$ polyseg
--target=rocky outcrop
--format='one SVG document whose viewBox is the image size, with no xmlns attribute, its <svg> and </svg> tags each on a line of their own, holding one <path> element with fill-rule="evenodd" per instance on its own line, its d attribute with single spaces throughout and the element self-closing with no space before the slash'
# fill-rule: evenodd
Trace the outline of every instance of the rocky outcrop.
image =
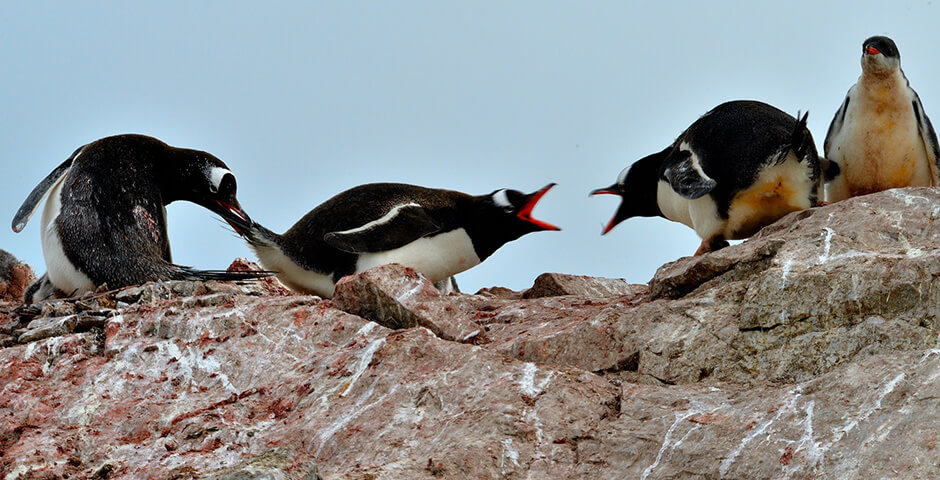
<svg viewBox="0 0 940 480">
<path fill-rule="evenodd" d="M 26 264 L 21 262 L 8 252 L 4 250 L 0 250 L 0 302 L 20 302 L 27 287 L 35 280 L 35 276 L 31 268 Z"/>
<path fill-rule="evenodd" d="M 940 330 L 937 319 L 940 265 L 940 198 L 934 189 L 904 189 L 879 193 L 789 215 L 740 245 L 664 265 L 647 287 L 615 280 L 546 273 L 525 293 L 493 288 L 476 295 L 444 295 L 412 270 L 392 264 L 341 280 L 333 300 L 291 295 L 270 280 L 243 285 L 182 282 L 155 284 L 31 306 L 5 304 L 0 330 L 9 345 L 0 350 L 0 469 L 7 478 L 282 478 L 286 479 L 555 478 L 935 478 L 939 476 Z"/>
</svg>

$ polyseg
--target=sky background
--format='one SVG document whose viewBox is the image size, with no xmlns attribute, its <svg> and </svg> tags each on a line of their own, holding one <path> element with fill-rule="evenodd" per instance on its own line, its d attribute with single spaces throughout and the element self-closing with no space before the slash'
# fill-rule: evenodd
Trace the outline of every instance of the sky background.
<svg viewBox="0 0 940 480">
<path fill-rule="evenodd" d="M 562 227 L 563 231 L 533 233 L 503 247 L 484 263 L 456 277 L 465 292 L 496 284 L 522 290 L 544 271 L 623 278 L 645 284 L 661 264 L 693 253 L 700 241 L 690 228 L 659 218 L 630 219 L 602 238 L 600 232 L 620 202 L 613 196 L 587 197 L 590 190 L 613 183 L 622 168 L 672 142 L 693 120 L 717 104 L 734 99 L 759 99 L 790 113 L 809 110 L 809 125 L 821 153 L 828 122 L 858 75 L 862 41 L 870 35 L 888 35 L 898 43 L 903 68 L 935 123 L 940 119 L 940 6 L 935 2 L 787 2 L 764 5 L 757 2 L 439 2 L 311 2 L 167 1 L 155 2 L 0 2 L 0 215 L 7 226 L 0 230 L 0 246 L 33 266 L 40 275 L 44 270 L 36 215 L 21 234 L 11 232 L 12 216 L 34 186 L 78 146 L 119 132 L 150 134 L 172 145 L 205 150 L 224 160 L 237 176 L 239 201 L 253 219 L 281 233 L 315 206 L 343 190 L 366 182 L 395 181 L 481 194 L 505 187 L 531 192 L 552 181 L 560 184 L 540 201 L 534 216 Z M 208 269 L 225 268 L 234 257 L 255 257 L 208 209 L 178 201 L 167 208 L 174 262 Z"/>
</svg>

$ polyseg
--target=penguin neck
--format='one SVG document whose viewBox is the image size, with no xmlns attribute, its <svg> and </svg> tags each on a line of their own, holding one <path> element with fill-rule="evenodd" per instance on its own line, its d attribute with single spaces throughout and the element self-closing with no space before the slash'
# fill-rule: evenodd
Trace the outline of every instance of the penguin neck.
<svg viewBox="0 0 940 480">
<path fill-rule="evenodd" d="M 473 244 L 473 248 L 481 262 L 490 256 L 503 245 L 520 237 L 528 232 L 523 229 L 522 220 L 506 222 L 507 214 L 490 202 L 488 195 L 474 197 L 460 198 L 457 202 L 457 211 L 460 212 L 459 225 L 463 227 Z"/>
<path fill-rule="evenodd" d="M 903 72 L 899 66 L 892 68 L 888 68 L 871 65 L 867 66 L 863 64 L 863 71 L 858 81 L 859 89 L 863 92 L 868 94 L 881 91 L 889 91 L 906 86 L 908 82 Z"/>
<path fill-rule="evenodd" d="M 858 84 L 858 93 L 860 102 L 870 102 L 878 104 L 886 104 L 903 99 L 906 106 L 909 107 L 909 101 L 903 93 L 908 84 L 907 80 L 900 68 L 886 71 L 864 72 L 860 78 Z"/>
<path fill-rule="evenodd" d="M 658 216 L 666 218 L 659 205 L 657 198 L 660 181 L 664 179 L 665 161 L 672 149 L 672 145 L 659 152 L 648 156 L 636 162 L 631 168 L 624 190 L 624 203 L 631 205 L 631 216 L 654 217 Z"/>
</svg>

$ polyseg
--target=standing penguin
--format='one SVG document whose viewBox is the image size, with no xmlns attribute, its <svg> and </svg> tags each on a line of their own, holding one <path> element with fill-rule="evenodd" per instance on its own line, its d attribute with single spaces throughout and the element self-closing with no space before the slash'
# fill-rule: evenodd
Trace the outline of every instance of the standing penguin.
<svg viewBox="0 0 940 480">
<path fill-rule="evenodd" d="M 937 186 L 940 182 L 938 175 L 940 155 L 937 136 L 917 94 L 911 87 L 900 66 L 900 56 L 895 42 L 885 36 L 873 36 L 863 42 L 861 62 L 862 73 L 856 84 L 852 86 L 830 125 L 824 145 L 825 158 L 839 166 L 838 173 L 827 186 L 826 200 L 832 202 L 896 187 L 915 186 Z"/>
<path fill-rule="evenodd" d="M 69 295 L 93 290 L 103 284 L 116 288 L 158 280 L 236 280 L 268 275 L 264 272 L 203 271 L 173 264 L 166 227 L 165 205 L 177 200 L 187 200 L 205 207 L 229 221 L 249 221 L 237 202 L 235 177 L 223 162 L 206 152 L 172 147 L 154 138 L 129 134 L 103 138 L 79 148 L 34 188 L 13 219 L 13 231 L 22 231 L 43 199 L 47 197 L 41 218 L 41 240 L 47 273 L 26 292 L 26 302 L 41 300 L 56 290 Z"/>
<path fill-rule="evenodd" d="M 377 183 L 358 186 L 338 194 L 312 210 L 281 236 L 247 219 L 231 223 L 237 232 L 243 235 L 266 269 L 279 272 L 277 277 L 293 290 L 328 297 L 332 296 L 336 282 L 342 277 L 384 264 L 399 263 L 413 268 L 438 284 L 449 283 L 450 277 L 482 262 L 504 244 L 531 232 L 560 229 L 552 225 L 533 218 L 531 212 L 539 200 L 554 184 L 549 185 L 532 194 L 502 188 L 488 195 L 472 196 L 461 192 L 394 183 Z"/>
<path fill-rule="evenodd" d="M 623 220 L 636 216 L 660 216 L 692 227 L 703 241 L 695 254 L 699 255 L 728 245 L 727 240 L 746 238 L 790 212 L 815 206 L 822 192 L 821 167 L 811 134 L 806 126 L 806 114 L 799 120 L 765 103 L 754 101 L 731 101 L 716 107 L 694 122 L 668 148 L 639 160 L 621 172 L 616 183 L 608 187 L 595 190 L 590 194 L 614 194 L 623 197 L 620 206 L 602 233 L 607 233 Z"/>
</svg>

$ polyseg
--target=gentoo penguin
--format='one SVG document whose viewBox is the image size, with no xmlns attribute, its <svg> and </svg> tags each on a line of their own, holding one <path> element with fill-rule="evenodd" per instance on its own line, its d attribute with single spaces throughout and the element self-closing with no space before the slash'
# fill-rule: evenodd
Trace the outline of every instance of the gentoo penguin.
<svg viewBox="0 0 940 480">
<path fill-rule="evenodd" d="M 232 224 L 238 233 L 243 235 L 266 269 L 278 272 L 278 278 L 293 290 L 332 298 L 335 284 L 340 278 L 382 264 L 399 263 L 413 268 L 436 283 L 448 283 L 449 278 L 482 262 L 504 244 L 528 233 L 559 228 L 532 217 L 532 209 L 554 183 L 528 195 L 515 190 L 499 189 L 487 195 L 473 196 L 461 192 L 394 183 L 375 183 L 354 187 L 335 196 L 313 209 L 281 236 L 256 223 L 243 219 Z"/>
<path fill-rule="evenodd" d="M 821 166 L 811 134 L 806 126 L 806 114 L 799 120 L 765 103 L 754 101 L 731 101 L 716 107 L 694 122 L 668 148 L 639 160 L 621 172 L 616 183 L 608 187 L 595 190 L 590 194 L 614 194 L 623 197 L 620 206 L 602 233 L 607 233 L 623 220 L 636 216 L 660 216 L 692 227 L 703 241 L 695 254 L 699 255 L 728 245 L 727 239 L 744 239 L 790 212 L 815 206 L 822 192 Z"/>
<path fill-rule="evenodd" d="M 913 186 L 937 186 L 940 181 L 938 170 L 940 151 L 936 134 L 917 94 L 911 87 L 900 66 L 900 56 L 896 44 L 888 37 L 874 36 L 864 41 L 861 56 L 862 73 L 856 84 L 852 86 L 830 124 L 824 145 L 825 156 L 839 167 L 839 173 L 827 186 L 826 200 L 831 202 L 896 187 Z"/>
<path fill-rule="evenodd" d="M 26 292 L 26 302 L 37 301 L 57 290 L 67 295 L 93 290 L 104 283 L 111 289 L 157 280 L 237 280 L 267 275 L 263 272 L 201 271 L 171 263 L 170 247 L 166 227 L 165 205 L 177 200 L 187 200 L 206 207 L 228 221 L 250 221 L 236 200 L 236 182 L 233 174 L 223 162 L 206 152 L 172 147 L 154 138 L 141 135 L 119 135 L 101 139 L 79 148 L 34 188 L 13 219 L 13 231 L 20 232 L 43 199 L 47 198 L 41 220 L 41 240 L 47 273 Z"/>
</svg>

